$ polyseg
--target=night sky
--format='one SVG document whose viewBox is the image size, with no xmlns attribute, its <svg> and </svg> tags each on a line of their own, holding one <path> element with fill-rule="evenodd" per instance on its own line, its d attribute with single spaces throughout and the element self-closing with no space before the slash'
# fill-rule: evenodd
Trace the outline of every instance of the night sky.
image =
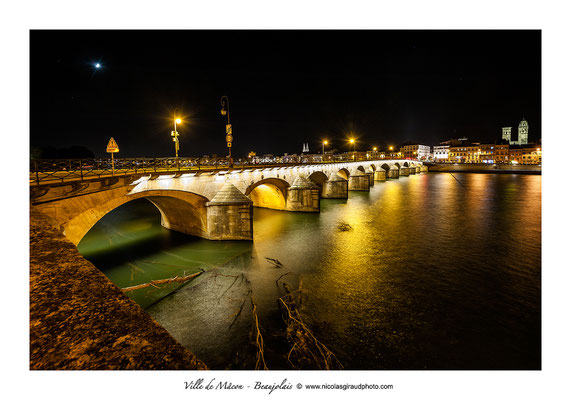
<svg viewBox="0 0 571 400">
<path fill-rule="evenodd" d="M 226 94 L 230 100 L 230 117 L 234 135 L 233 156 L 246 156 L 251 149 L 259 154 L 300 153 L 303 142 L 308 142 L 312 151 L 320 152 L 322 139 L 328 139 L 338 151 L 350 150 L 346 139 L 353 134 L 358 140 L 357 150 L 366 150 L 374 146 L 400 145 L 406 142 L 434 145 L 443 140 L 465 136 L 474 141 L 492 142 L 500 138 L 502 126 L 512 126 L 513 138 L 517 137 L 517 125 L 523 116 L 530 123 L 529 141 L 541 138 L 541 31 L 152 31 L 46 31 L 32 30 L 30 34 L 31 123 L 30 146 L 35 147 L 55 147 L 86 146 L 98 157 L 106 156 L 105 147 L 110 137 L 114 137 L 120 146 L 119 157 L 174 157 L 174 145 L 170 136 L 173 112 L 177 109 L 184 121 L 179 127 L 181 157 L 211 154 L 226 155 L 225 132 L 226 119 L 220 113 L 220 97 Z M 93 65 L 98 62 L 103 66 L 98 71 Z"/>
</svg>

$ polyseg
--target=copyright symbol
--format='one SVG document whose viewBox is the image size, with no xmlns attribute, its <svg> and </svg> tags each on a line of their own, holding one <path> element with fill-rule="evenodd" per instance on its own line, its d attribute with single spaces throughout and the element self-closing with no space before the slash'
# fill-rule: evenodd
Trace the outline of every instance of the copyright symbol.
<svg viewBox="0 0 571 400">
<path fill-rule="evenodd" d="M 299 389 L 302 389 L 302 385 L 303 384 L 299 383 L 295 386 Z"/>
</svg>

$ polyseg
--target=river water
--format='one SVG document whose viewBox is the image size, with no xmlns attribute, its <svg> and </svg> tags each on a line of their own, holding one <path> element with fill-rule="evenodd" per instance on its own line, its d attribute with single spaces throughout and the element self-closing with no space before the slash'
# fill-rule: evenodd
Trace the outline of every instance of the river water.
<svg viewBox="0 0 571 400">
<path fill-rule="evenodd" d="M 284 295 L 283 282 L 294 290 L 301 284 L 301 317 L 314 336 L 334 353 L 345 369 L 541 369 L 541 175 L 514 175 L 429 173 L 376 183 L 370 192 L 350 192 L 348 200 L 321 200 L 320 214 L 294 213 L 264 209 L 254 209 L 254 242 L 215 242 L 184 235 L 161 228 L 159 211 L 144 198 L 125 204 L 102 218 L 78 245 L 80 252 L 120 287 L 207 271 L 185 284 L 170 284 L 128 292 L 149 314 L 212 369 L 255 369 L 257 348 L 254 344 L 254 303 L 264 344 L 264 359 L 269 370 L 294 369 L 287 357 L 292 345 L 286 338 L 286 327 L 277 298 Z"/>
</svg>

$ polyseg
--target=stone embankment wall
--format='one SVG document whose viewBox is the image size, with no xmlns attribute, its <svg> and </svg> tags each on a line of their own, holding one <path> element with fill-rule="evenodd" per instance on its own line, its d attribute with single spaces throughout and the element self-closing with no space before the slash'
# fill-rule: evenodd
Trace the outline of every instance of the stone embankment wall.
<svg viewBox="0 0 571 400">
<path fill-rule="evenodd" d="M 541 166 L 535 165 L 523 165 L 501 164 L 492 165 L 486 164 L 427 164 L 428 166 L 429 172 L 465 172 L 484 173 L 525 174 L 541 174 Z"/>
<path fill-rule="evenodd" d="M 129 298 L 92 264 L 82 257 L 74 245 L 61 234 L 50 218 L 32 208 L 30 215 L 30 369 L 35 370 L 69 369 L 74 370 L 101 370 L 124 369 L 151 370 L 207 369 L 205 365 L 180 344 L 139 306 Z"/>
</svg>

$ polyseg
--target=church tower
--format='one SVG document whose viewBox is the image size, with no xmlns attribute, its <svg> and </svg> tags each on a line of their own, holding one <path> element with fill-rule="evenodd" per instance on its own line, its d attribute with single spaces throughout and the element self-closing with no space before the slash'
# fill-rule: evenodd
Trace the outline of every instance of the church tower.
<svg viewBox="0 0 571 400">
<path fill-rule="evenodd" d="M 512 142 L 511 141 L 512 127 L 503 127 L 502 130 L 502 139 L 507 140 L 508 143 Z"/>
<path fill-rule="evenodd" d="M 528 131 L 529 129 L 527 121 L 526 122 L 525 118 L 519 123 L 518 130 L 518 141 L 520 145 L 528 144 Z"/>
</svg>

